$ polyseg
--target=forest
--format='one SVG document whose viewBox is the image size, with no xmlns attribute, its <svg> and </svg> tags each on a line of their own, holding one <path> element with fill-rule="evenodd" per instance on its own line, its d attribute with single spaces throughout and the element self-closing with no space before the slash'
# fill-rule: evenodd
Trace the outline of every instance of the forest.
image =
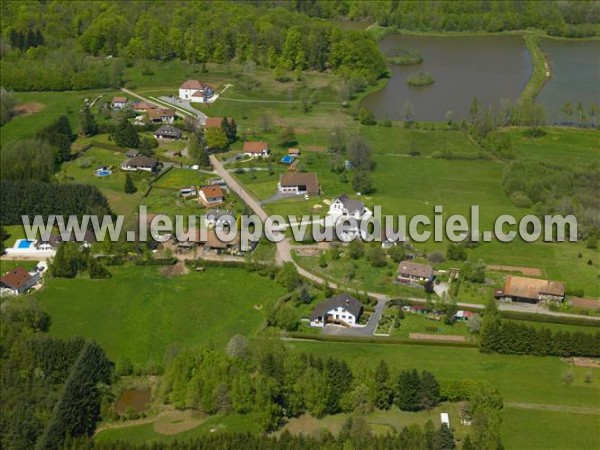
<svg viewBox="0 0 600 450">
<path fill-rule="evenodd" d="M 37 181 L 22 181 L 0 180 L 0 189 L 2 193 L 0 200 L 0 221 L 3 225 L 18 224 L 22 223 L 21 215 L 32 217 L 40 215 L 46 218 L 50 215 L 61 215 L 65 217 L 73 215 L 79 217 L 85 214 L 102 216 L 112 214 L 107 200 L 97 187 L 87 184 L 67 184 L 49 183 Z"/>
<path fill-rule="evenodd" d="M 284 2 L 267 2 L 273 4 L 287 4 L 288 8 L 313 16 L 329 18 L 345 16 L 353 20 L 364 20 L 375 21 L 382 26 L 418 31 L 483 31 L 494 32 L 535 28 L 547 31 L 550 35 L 570 37 L 581 37 L 597 35 L 600 31 L 596 25 L 600 19 L 600 5 L 592 0 L 576 1 L 542 1 L 494 0 L 428 1 L 395 1 L 391 0 L 377 1 L 348 0 L 329 1 L 325 0 L 293 1 Z"/>
<path fill-rule="evenodd" d="M 358 77 L 370 83 L 387 74 L 385 59 L 373 38 L 366 32 L 343 32 L 330 22 L 300 14 L 287 8 L 229 2 L 84 2 L 66 3 L 58 1 L 40 2 L 2 2 L 2 63 L 1 73 L 4 87 L 15 91 L 32 90 L 74 90 L 120 86 L 124 66 L 133 60 L 146 59 L 164 60 L 180 59 L 199 64 L 249 61 L 272 68 L 277 72 L 312 70 L 330 70 L 345 77 Z"/>
<path fill-rule="evenodd" d="M 0 412 L 0 426 L 3 431 L 0 438 L 0 447 L 7 449 L 50 449 L 62 447 L 66 437 L 91 436 L 98 421 L 104 386 L 108 386 L 111 380 L 112 365 L 106 358 L 101 348 L 93 342 L 78 338 L 63 340 L 49 337 L 47 333 L 51 318 L 32 301 L 2 306 L 0 333 L 3 342 L 0 348 L 0 397 L 2 405 Z"/>
<path fill-rule="evenodd" d="M 492 300 L 485 308 L 480 334 L 480 351 L 487 353 L 496 353 L 526 355 L 567 357 L 574 356 L 596 357 L 600 356 L 600 331 L 589 333 L 562 331 L 552 331 L 546 328 L 537 328 L 530 325 L 521 324 L 517 322 L 500 319 L 495 300 Z"/>
</svg>

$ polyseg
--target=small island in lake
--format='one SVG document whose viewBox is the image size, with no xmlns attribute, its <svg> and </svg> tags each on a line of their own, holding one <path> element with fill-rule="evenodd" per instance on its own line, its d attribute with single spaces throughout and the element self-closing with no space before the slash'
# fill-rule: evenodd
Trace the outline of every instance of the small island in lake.
<svg viewBox="0 0 600 450">
<path fill-rule="evenodd" d="M 419 50 L 407 48 L 408 47 L 401 47 L 391 50 L 387 55 L 387 63 L 394 65 L 414 65 L 419 64 L 423 62 L 423 58 Z"/>
<path fill-rule="evenodd" d="M 426 72 L 419 72 L 413 75 L 406 80 L 407 84 L 414 86 L 425 86 L 433 84 L 435 80 L 431 74 Z"/>
</svg>

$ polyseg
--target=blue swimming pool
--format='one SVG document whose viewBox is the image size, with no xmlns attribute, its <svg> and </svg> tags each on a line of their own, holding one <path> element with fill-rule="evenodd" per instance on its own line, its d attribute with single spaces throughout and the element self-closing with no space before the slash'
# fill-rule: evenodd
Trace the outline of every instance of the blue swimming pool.
<svg viewBox="0 0 600 450">
<path fill-rule="evenodd" d="M 20 240 L 19 240 L 17 248 L 22 249 L 26 249 L 31 247 L 34 243 L 34 241 L 31 241 L 24 239 Z"/>
<path fill-rule="evenodd" d="M 99 169 L 94 173 L 99 177 L 106 177 L 111 175 L 112 173 L 112 171 L 107 169 Z"/>
<path fill-rule="evenodd" d="M 293 162 L 294 158 L 294 156 L 290 155 L 285 155 L 281 160 L 282 163 L 287 164 L 291 164 Z"/>
</svg>

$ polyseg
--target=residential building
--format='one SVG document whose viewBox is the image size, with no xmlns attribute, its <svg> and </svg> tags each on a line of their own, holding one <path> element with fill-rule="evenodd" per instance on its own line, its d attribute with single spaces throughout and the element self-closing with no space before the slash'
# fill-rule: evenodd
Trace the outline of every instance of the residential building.
<svg viewBox="0 0 600 450">
<path fill-rule="evenodd" d="M 152 158 L 140 155 L 134 157 L 127 160 L 121 164 L 121 170 L 128 171 L 141 171 L 154 172 L 158 166 L 158 162 Z"/>
<path fill-rule="evenodd" d="M 163 125 L 154 132 L 154 138 L 159 139 L 178 140 L 182 138 L 182 131 L 176 127 L 172 125 Z"/>
<path fill-rule="evenodd" d="M 154 105 L 144 101 L 139 101 L 132 104 L 132 106 L 133 110 L 137 112 L 142 113 L 146 112 L 152 109 L 158 108 Z"/>
<path fill-rule="evenodd" d="M 405 260 L 399 263 L 397 274 L 397 280 L 400 282 L 431 282 L 433 279 L 433 267 L 426 264 L 417 263 Z"/>
<path fill-rule="evenodd" d="M 318 195 L 320 192 L 320 187 L 316 173 L 288 172 L 281 175 L 278 185 L 279 191 L 283 194 L 303 194 Z"/>
<path fill-rule="evenodd" d="M 507 275 L 504 289 L 498 290 L 494 294 L 496 298 L 513 301 L 530 303 L 547 302 L 563 302 L 565 298 L 565 283 L 557 281 L 529 278 L 517 276 Z"/>
<path fill-rule="evenodd" d="M 131 149 L 125 152 L 125 156 L 128 158 L 133 158 L 139 155 L 140 153 L 139 151 L 134 149 Z"/>
<path fill-rule="evenodd" d="M 323 327 L 328 323 L 335 323 L 348 326 L 356 326 L 359 318 L 363 311 L 363 307 L 362 303 L 347 293 L 344 293 L 330 298 L 318 304 L 310 314 L 310 325 L 314 327 Z"/>
<path fill-rule="evenodd" d="M 175 120 L 176 115 L 174 109 L 164 108 L 158 108 L 154 107 L 156 108 L 151 108 L 147 110 L 148 121 L 152 123 L 156 123 L 173 124 Z"/>
<path fill-rule="evenodd" d="M 270 153 L 268 143 L 264 142 L 252 141 L 244 142 L 243 149 L 243 154 L 247 156 L 254 157 L 268 157 Z"/>
<path fill-rule="evenodd" d="M 352 217 L 358 220 L 362 219 L 368 213 L 370 213 L 370 209 L 366 208 L 363 202 L 349 198 L 346 194 L 343 194 L 332 201 L 329 208 L 329 215 L 335 217 Z"/>
<path fill-rule="evenodd" d="M 206 207 L 217 206 L 224 202 L 224 195 L 223 191 L 220 186 L 216 185 L 208 185 L 210 186 L 205 186 L 199 189 L 198 194 L 200 202 Z"/>
<path fill-rule="evenodd" d="M 13 292 L 13 294 L 18 295 L 24 293 L 31 288 L 36 285 L 39 280 L 40 276 L 39 272 L 29 273 L 26 269 L 21 266 L 19 266 L 14 269 L 4 274 L 0 279 L 0 286 Z"/>
<path fill-rule="evenodd" d="M 125 97 L 119 96 L 117 96 L 112 99 L 111 106 L 114 109 L 122 109 L 126 107 L 129 100 Z"/>
<path fill-rule="evenodd" d="M 235 225 L 236 221 L 236 217 L 234 212 L 229 210 L 223 209 L 211 209 L 206 212 L 206 224 L 210 227 L 231 227 Z"/>
<path fill-rule="evenodd" d="M 203 83 L 198 80 L 188 80 L 179 87 L 179 98 L 182 100 L 188 100 L 192 102 L 204 103 L 209 101 L 213 96 L 215 91 L 213 86 Z"/>
</svg>

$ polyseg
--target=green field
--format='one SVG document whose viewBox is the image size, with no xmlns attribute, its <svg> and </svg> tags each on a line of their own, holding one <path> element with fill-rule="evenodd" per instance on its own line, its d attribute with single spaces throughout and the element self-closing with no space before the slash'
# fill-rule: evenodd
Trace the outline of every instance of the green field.
<svg viewBox="0 0 600 450">
<path fill-rule="evenodd" d="M 510 408 L 504 408 L 502 416 L 502 435 L 503 443 L 506 449 L 573 450 L 585 450 L 596 449 L 600 447 L 600 415 L 584 414 L 576 414 L 564 412 L 557 412 Z"/>
<path fill-rule="evenodd" d="M 89 91 L 49 92 L 21 92 L 14 94 L 19 103 L 38 103 L 42 106 L 39 111 L 32 114 L 20 116 L 15 118 L 1 128 L 1 141 L 2 145 L 13 140 L 29 138 L 33 138 L 40 129 L 54 121 L 61 115 L 65 114 L 68 116 L 74 130 L 77 130 L 77 114 L 86 98 L 92 100 L 101 95 L 102 97 L 100 101 L 110 101 L 114 95 L 120 95 L 119 91 L 111 90 L 95 90 Z"/>
<path fill-rule="evenodd" d="M 296 341 L 288 343 L 293 350 L 314 353 L 324 358 L 331 356 L 346 359 L 351 365 L 364 364 L 374 365 L 383 358 L 394 369 L 416 368 L 429 370 L 441 379 L 470 379 L 489 382 L 498 388 L 502 394 L 505 402 L 516 402 L 597 407 L 600 393 L 600 369 L 572 368 L 576 379 L 572 385 L 564 385 L 563 376 L 570 366 L 555 357 L 516 356 L 480 353 L 478 349 L 411 345 L 369 344 L 334 342 L 302 342 Z M 584 383 L 585 372 L 592 370 L 594 378 L 591 384 Z"/>
<path fill-rule="evenodd" d="M 529 138 L 523 135 L 523 130 L 515 129 L 508 129 L 506 132 L 510 134 L 517 156 L 534 159 L 557 161 L 573 161 L 574 159 L 594 161 L 600 159 L 600 144 L 598 141 L 598 132 L 594 130 L 590 130 L 571 128 L 545 128 L 547 135 L 537 138 Z"/>
<path fill-rule="evenodd" d="M 166 278 L 160 274 L 160 268 L 155 266 L 110 267 L 113 277 L 107 280 L 93 280 L 81 278 L 72 280 L 58 279 L 49 280 L 46 287 L 36 296 L 41 305 L 52 317 L 51 334 L 58 337 L 81 336 L 97 340 L 114 362 L 126 356 L 139 365 L 162 363 L 165 350 L 169 345 L 202 345 L 210 341 L 223 346 L 233 334 L 251 335 L 258 330 L 264 319 L 263 310 L 254 310 L 254 304 L 267 305 L 283 294 L 284 288 L 256 274 L 233 268 L 209 268 L 203 273 L 194 272 L 173 278 Z"/>
</svg>

